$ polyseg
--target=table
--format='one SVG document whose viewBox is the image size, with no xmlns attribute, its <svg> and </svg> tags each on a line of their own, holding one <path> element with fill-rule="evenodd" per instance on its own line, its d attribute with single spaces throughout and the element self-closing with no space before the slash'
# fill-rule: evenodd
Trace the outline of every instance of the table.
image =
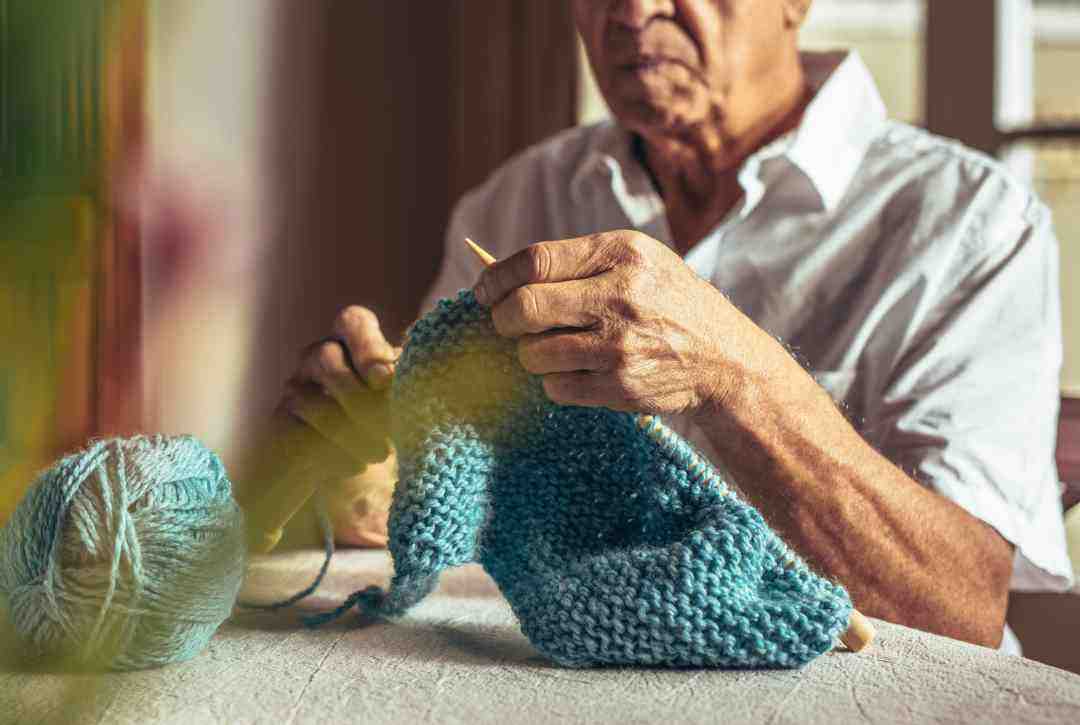
<svg viewBox="0 0 1080 725">
<path fill-rule="evenodd" d="M 298 626 L 299 611 L 238 612 L 220 631 L 206 651 L 190 662 L 154 671 L 91 676 L 20 672 L 10 655 L 0 655 L 0 722 L 233 723 L 549 723 L 829 723 L 885 722 L 1080 723 L 1080 676 L 1031 661 L 876 620 L 878 640 L 863 654 L 835 650 L 799 671 L 666 670 L 639 668 L 572 670 L 552 665 L 537 654 L 516 627 L 510 609 L 481 568 L 472 566 L 445 573 L 440 589 L 399 623 L 378 623 L 358 629 L 355 615 L 315 631 Z M 322 552 L 297 551 L 254 560 L 243 596 L 265 602 L 301 589 L 319 568 Z M 385 581 L 391 568 L 385 551 L 339 551 L 323 587 L 310 604 L 314 609 L 332 607 L 356 588 Z"/>
</svg>

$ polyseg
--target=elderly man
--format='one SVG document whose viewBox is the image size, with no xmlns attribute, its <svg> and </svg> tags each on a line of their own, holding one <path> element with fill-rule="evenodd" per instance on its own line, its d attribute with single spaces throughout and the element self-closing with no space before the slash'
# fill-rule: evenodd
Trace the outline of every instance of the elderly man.
<svg viewBox="0 0 1080 725">
<path fill-rule="evenodd" d="M 988 157 L 889 119 L 868 72 L 856 54 L 799 54 L 796 39 L 810 0 L 573 0 L 576 22 L 615 122 L 567 131 L 511 160 L 459 203 L 448 232 L 445 262 L 427 303 L 469 285 L 491 310 L 499 334 L 518 339 L 520 360 L 556 402 L 660 414 L 711 457 L 792 546 L 819 570 L 847 586 L 860 610 L 870 615 L 989 646 L 1001 645 L 1009 589 L 1064 588 L 1070 581 L 1053 455 L 1061 351 L 1056 248 L 1047 208 Z M 313 391 L 344 400 L 351 389 L 386 383 L 395 357 L 372 312 L 352 307 L 342 313 L 333 332 L 343 343 L 315 346 L 286 393 L 286 407 L 302 418 Z M 502 260 L 480 276 L 461 238 L 477 238 Z"/>
</svg>

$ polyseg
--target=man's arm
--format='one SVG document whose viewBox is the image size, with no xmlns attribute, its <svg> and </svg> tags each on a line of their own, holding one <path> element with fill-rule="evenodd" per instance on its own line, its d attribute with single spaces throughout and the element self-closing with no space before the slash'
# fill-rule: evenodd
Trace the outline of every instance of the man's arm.
<svg viewBox="0 0 1080 725">
<path fill-rule="evenodd" d="M 767 334 L 756 342 L 762 366 L 773 374 L 753 377 L 730 391 L 723 403 L 705 408 L 697 419 L 737 482 L 749 482 L 741 489 L 784 539 L 817 570 L 846 585 L 857 607 L 865 614 L 995 648 L 1002 638 L 1013 557 L 1013 547 L 992 528 L 957 505 L 920 485 L 867 444 L 838 410 L 827 393 Z"/>
<path fill-rule="evenodd" d="M 898 363 L 879 377 L 887 381 L 869 414 L 879 452 L 865 442 L 812 379 L 775 343 L 761 339 L 762 370 L 776 370 L 776 375 L 743 377 L 727 404 L 709 406 L 697 417 L 714 445 L 753 502 L 794 546 L 825 572 L 845 583 L 864 612 L 981 644 L 999 643 L 1014 565 L 1034 556 L 1046 571 L 1054 570 L 1053 526 L 1060 523 L 1053 457 L 1061 350 L 1057 247 L 1047 210 L 1032 199 L 1021 220 L 1004 215 L 986 228 L 968 232 L 980 245 L 967 247 L 965 261 L 947 280 Z M 921 484 L 896 465 L 916 473 Z M 1010 541 L 1021 544 L 1017 557 Z"/>
<path fill-rule="evenodd" d="M 824 392 L 779 343 L 728 302 L 718 290 L 696 276 L 668 248 L 636 232 L 616 232 L 534 245 L 485 271 L 475 289 L 480 302 L 491 305 L 495 326 L 502 334 L 519 339 L 519 357 L 527 370 L 543 376 L 546 393 L 556 402 L 661 414 L 692 413 L 745 493 L 796 550 L 822 571 L 847 586 L 861 611 L 904 624 L 988 645 L 1000 642 L 1013 559 L 1012 546 L 994 529 L 960 506 L 919 484 L 862 439 Z M 979 400 L 1001 394 L 985 378 L 959 375 L 985 358 L 960 359 L 953 368 L 937 359 L 916 387 L 928 390 L 937 371 Z M 996 307 L 972 324 L 989 337 L 1010 312 Z M 970 480 L 959 482 L 975 488 L 1002 482 Z M 980 279 L 972 289 L 989 289 L 989 283 Z M 986 437 L 973 443 L 974 459 Z M 952 441 L 963 449 L 963 430 Z M 1033 285 L 1022 277 L 1009 284 Z M 1040 450 L 1021 458 L 1039 459 Z M 940 457 L 947 468 L 954 459 Z M 947 404 L 962 405 L 955 396 Z"/>
</svg>

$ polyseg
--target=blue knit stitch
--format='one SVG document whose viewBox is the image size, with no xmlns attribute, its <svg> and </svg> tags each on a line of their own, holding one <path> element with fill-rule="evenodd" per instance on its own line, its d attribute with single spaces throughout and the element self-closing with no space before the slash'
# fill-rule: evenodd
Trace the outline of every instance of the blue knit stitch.
<svg viewBox="0 0 1080 725">
<path fill-rule="evenodd" d="M 845 590 L 813 573 L 766 525 L 758 512 L 736 498 L 713 467 L 684 441 L 654 418 L 600 409 L 556 405 L 546 398 L 539 380 L 519 367 L 514 343 L 496 335 L 487 310 L 465 290 L 454 301 L 445 300 L 412 327 L 392 391 L 395 441 L 400 475 L 390 514 L 390 544 L 396 570 L 388 593 L 371 587 L 346 602 L 379 616 L 399 616 L 433 590 L 442 569 L 479 561 L 499 585 L 532 645 L 556 662 L 575 667 L 609 664 L 741 667 L 798 667 L 831 648 L 853 610 Z"/>
</svg>

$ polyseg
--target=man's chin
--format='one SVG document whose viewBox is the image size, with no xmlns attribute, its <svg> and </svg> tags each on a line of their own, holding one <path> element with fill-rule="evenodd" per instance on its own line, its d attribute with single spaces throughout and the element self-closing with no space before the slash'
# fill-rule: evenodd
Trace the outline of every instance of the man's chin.
<svg viewBox="0 0 1080 725">
<path fill-rule="evenodd" d="M 693 112 L 689 109 L 661 105 L 647 100 L 634 100 L 611 105 L 612 112 L 616 119 L 624 128 L 644 136 L 667 136 L 678 135 L 705 122 L 703 114 Z"/>
</svg>

